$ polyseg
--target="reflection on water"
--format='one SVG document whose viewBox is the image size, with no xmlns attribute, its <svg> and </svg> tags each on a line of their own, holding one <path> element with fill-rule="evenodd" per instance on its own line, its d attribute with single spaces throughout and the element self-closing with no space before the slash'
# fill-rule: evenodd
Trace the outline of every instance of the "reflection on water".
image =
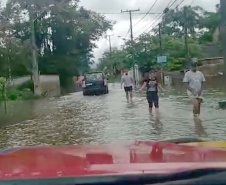
<svg viewBox="0 0 226 185">
<path fill-rule="evenodd" d="M 202 121 L 198 118 L 194 118 L 195 128 L 195 134 L 196 132 L 197 136 L 202 137 L 207 137 L 207 134 L 204 127 L 203 126 Z"/>
<path fill-rule="evenodd" d="M 48 99 L 39 99 L 41 100 L 25 101 L 11 101 L 7 102 L 7 114 L 4 113 L 4 107 L 2 106 L 0 106 L 0 124 L 8 124 L 21 122 L 25 120 L 31 120 L 36 118 L 40 118 L 43 116 L 49 115 L 53 113 L 54 112 L 56 108 L 54 102 L 52 102 Z"/>
<path fill-rule="evenodd" d="M 160 116 L 159 115 L 155 117 L 151 116 L 150 115 L 151 120 L 151 124 L 153 128 L 156 132 L 157 135 L 161 135 L 161 134 L 163 130 L 163 125 L 161 121 L 160 120 Z"/>
<path fill-rule="evenodd" d="M 11 102 L 8 105 L 8 114 L 4 115 L 1 108 L 0 117 L 1 126 L 0 135 L 0 148 L 8 148 L 25 146 L 46 145 L 71 145 L 101 143 L 118 143 L 131 141 L 160 140 L 181 137 L 199 137 L 211 140 L 226 140 L 226 115 L 224 110 L 218 109 L 218 102 L 226 97 L 224 93 L 217 89 L 206 87 L 204 103 L 202 107 L 202 114 L 200 120 L 194 120 L 192 113 L 192 106 L 189 102 L 184 87 L 180 85 L 178 86 L 168 87 L 168 92 L 160 95 L 160 116 L 155 116 L 150 118 L 147 102 L 144 94 L 135 94 L 134 103 L 127 104 L 124 91 L 120 89 L 120 84 L 116 84 L 110 87 L 110 94 L 101 96 L 83 97 L 81 92 L 72 94 L 58 98 L 31 101 Z"/>
</svg>

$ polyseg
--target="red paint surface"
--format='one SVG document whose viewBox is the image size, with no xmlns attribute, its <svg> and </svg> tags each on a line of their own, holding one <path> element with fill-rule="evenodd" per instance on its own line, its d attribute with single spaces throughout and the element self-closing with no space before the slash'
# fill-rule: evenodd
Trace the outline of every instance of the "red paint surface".
<svg viewBox="0 0 226 185">
<path fill-rule="evenodd" d="M 0 154 L 0 180 L 15 179 L 28 179 L 65 177 L 88 176 L 120 175 L 127 174 L 160 174 L 180 172 L 188 170 L 199 169 L 207 169 L 211 168 L 222 169 L 226 169 L 226 149 L 208 148 L 201 148 L 164 143 L 140 142 L 136 142 L 128 145 L 112 146 L 83 146 L 61 147 L 25 148 L 6 154 Z"/>
</svg>

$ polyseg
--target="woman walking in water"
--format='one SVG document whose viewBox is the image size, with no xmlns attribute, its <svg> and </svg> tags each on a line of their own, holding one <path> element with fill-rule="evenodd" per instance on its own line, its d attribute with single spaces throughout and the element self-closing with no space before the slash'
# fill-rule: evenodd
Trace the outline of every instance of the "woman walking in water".
<svg viewBox="0 0 226 185">
<path fill-rule="evenodd" d="M 162 89 L 160 90 L 165 91 L 158 82 L 157 78 L 156 77 L 154 72 L 150 72 L 149 77 L 147 80 L 145 80 L 140 90 L 141 91 L 143 91 L 143 89 L 147 88 L 147 100 L 149 104 L 149 111 L 152 116 L 153 104 L 155 107 L 157 112 L 158 112 L 159 106 L 159 100 L 158 89 Z"/>
</svg>

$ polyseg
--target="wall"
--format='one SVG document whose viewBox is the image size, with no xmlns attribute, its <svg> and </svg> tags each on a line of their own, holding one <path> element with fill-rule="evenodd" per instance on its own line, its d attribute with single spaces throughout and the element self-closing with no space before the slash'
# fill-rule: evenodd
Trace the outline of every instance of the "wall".
<svg viewBox="0 0 226 185">
<path fill-rule="evenodd" d="M 200 60 L 198 61 L 202 62 L 203 65 L 212 64 L 224 64 L 224 58 L 222 57 L 217 57 L 213 58 L 209 58 Z"/>
<path fill-rule="evenodd" d="M 31 77 L 30 76 L 26 76 L 24 77 L 20 77 L 15 79 L 11 79 L 13 80 L 9 83 L 9 86 L 19 86 L 25 83 L 30 80 L 31 80 Z"/>
<path fill-rule="evenodd" d="M 58 75 L 41 75 L 40 78 L 40 84 L 42 91 L 42 93 L 48 96 L 59 96 L 61 95 L 60 80 Z"/>
<path fill-rule="evenodd" d="M 199 70 L 203 72 L 205 76 L 216 76 L 221 75 L 223 71 L 224 59 L 225 58 L 220 57 L 218 58 L 213 58 L 201 60 L 201 61 L 203 64 L 203 66 L 201 66 L 200 65 Z"/>
<path fill-rule="evenodd" d="M 42 93 L 48 96 L 60 96 L 61 94 L 60 80 L 58 75 L 41 75 L 40 78 L 40 84 Z M 23 84 L 32 79 L 31 78 L 30 76 L 25 76 L 27 77 L 22 77 L 14 79 L 9 83 L 9 86 L 18 86 Z"/>
<path fill-rule="evenodd" d="M 210 64 L 206 65 L 199 67 L 199 70 L 202 71 L 205 76 L 217 76 L 223 74 L 223 65 L 221 64 Z"/>
</svg>

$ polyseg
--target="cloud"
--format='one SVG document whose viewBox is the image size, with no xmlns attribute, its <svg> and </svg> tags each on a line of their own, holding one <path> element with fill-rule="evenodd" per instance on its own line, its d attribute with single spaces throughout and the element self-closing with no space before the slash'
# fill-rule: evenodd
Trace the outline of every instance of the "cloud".
<svg viewBox="0 0 226 185">
<path fill-rule="evenodd" d="M 132 9 L 136 9 L 140 8 L 140 12 L 147 12 L 156 0 L 123 0 L 125 1 L 119 0 L 81 0 L 79 4 L 87 9 L 102 13 L 119 13 L 123 10 Z M 117 22 L 114 27 L 113 32 L 115 36 L 112 39 L 112 47 L 119 47 L 123 43 L 122 39 L 118 38 L 118 36 L 125 36 L 129 37 L 128 31 L 130 23 L 128 14 L 122 14 L 116 15 L 106 14 L 106 19 L 113 20 Z M 215 5 L 221 2 L 218 0 L 193 0 L 185 0 L 182 5 L 189 5 L 193 2 L 192 6 L 200 6 L 205 9 L 209 11 L 215 11 Z M 151 25 L 158 15 L 149 15 L 138 24 L 134 28 L 134 38 L 140 34 L 145 30 L 151 29 Z M 98 62 L 98 58 L 100 58 L 102 54 L 105 50 L 108 50 L 109 46 L 107 39 L 102 39 L 96 43 L 99 47 L 94 50 L 95 61 Z M 159 0 L 151 11 L 153 13 L 158 13 L 163 12 L 170 0 Z M 133 23 L 136 24 L 140 19 L 143 15 L 135 14 L 133 16 Z M 182 1 L 179 0 L 175 5 Z"/>
</svg>

